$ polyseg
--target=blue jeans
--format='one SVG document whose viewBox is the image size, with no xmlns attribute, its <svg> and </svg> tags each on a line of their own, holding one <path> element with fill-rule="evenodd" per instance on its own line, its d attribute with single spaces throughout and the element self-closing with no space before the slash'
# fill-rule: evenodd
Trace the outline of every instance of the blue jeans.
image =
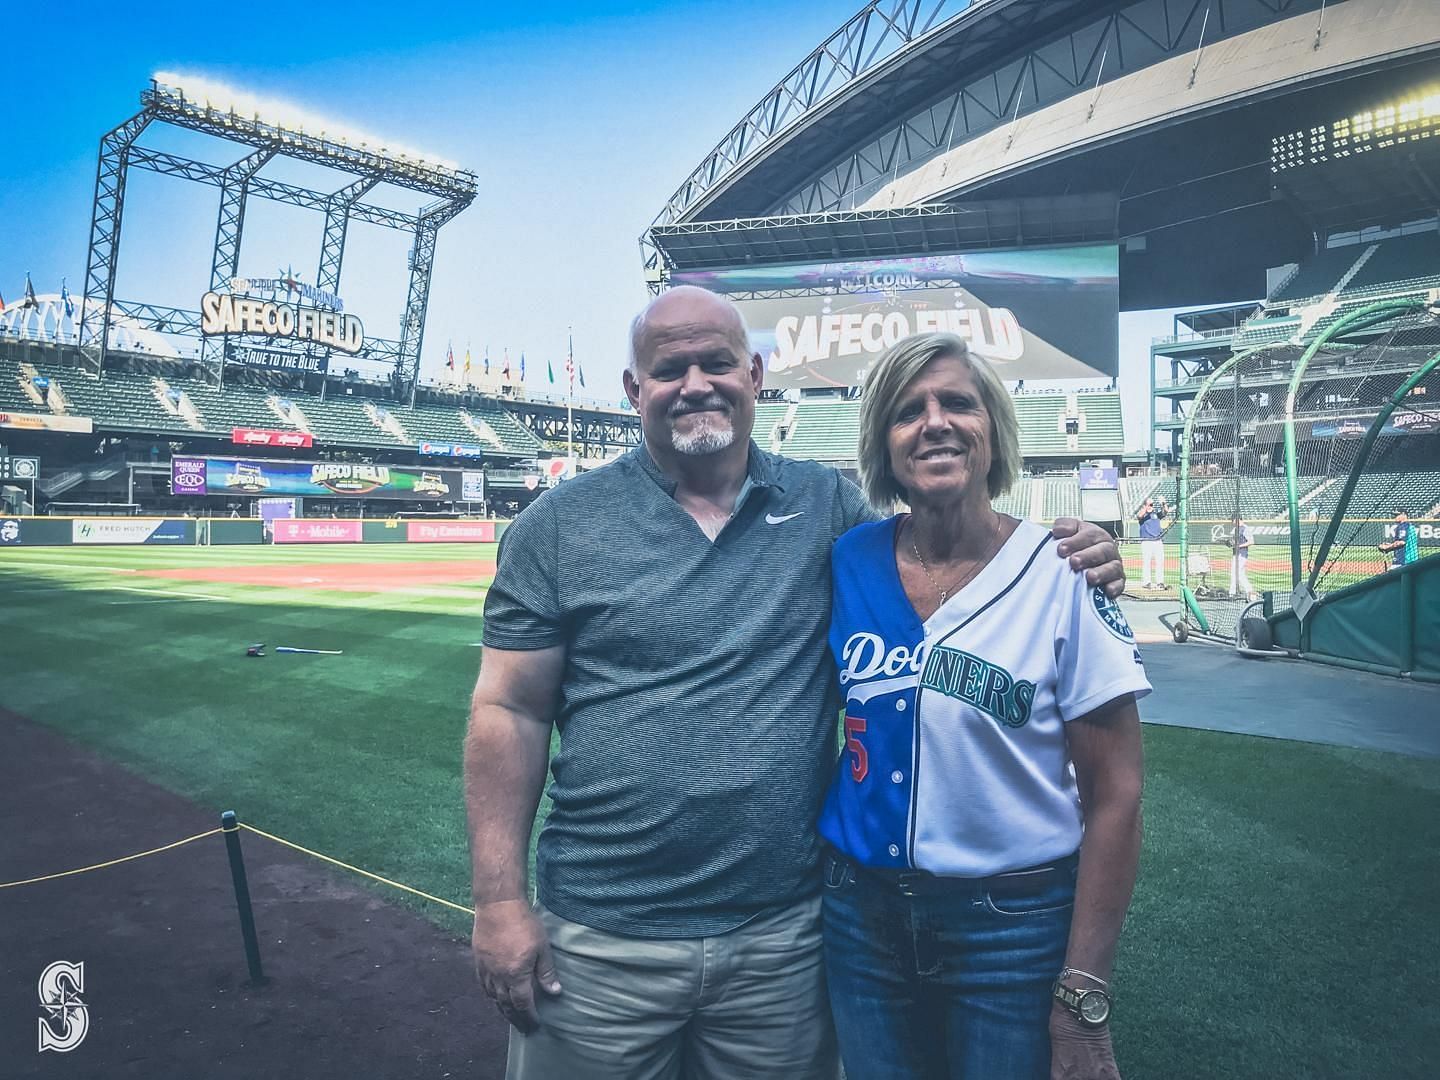
<svg viewBox="0 0 1440 1080">
<path fill-rule="evenodd" d="M 824 860 L 823 929 L 828 988 L 847 1080 L 1048 1080 L 1050 1061 L 1048 1027 L 1053 983 L 1064 963 L 1074 899 L 1074 858 L 1065 861 L 1060 877 L 1031 891 L 947 882 L 945 890 L 910 896 L 831 853 Z"/>
</svg>

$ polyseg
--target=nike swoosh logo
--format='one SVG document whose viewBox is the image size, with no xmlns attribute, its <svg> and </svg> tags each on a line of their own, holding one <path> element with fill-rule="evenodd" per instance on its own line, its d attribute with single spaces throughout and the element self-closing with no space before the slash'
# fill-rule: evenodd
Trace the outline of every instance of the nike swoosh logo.
<svg viewBox="0 0 1440 1080">
<path fill-rule="evenodd" d="M 803 515 L 804 511 L 782 516 L 778 516 L 767 513 L 765 520 L 767 524 L 774 525 L 782 523 Z"/>
</svg>

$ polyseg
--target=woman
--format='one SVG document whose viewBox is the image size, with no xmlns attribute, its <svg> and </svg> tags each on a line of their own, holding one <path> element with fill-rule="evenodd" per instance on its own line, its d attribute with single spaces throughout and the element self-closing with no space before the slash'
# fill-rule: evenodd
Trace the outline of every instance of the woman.
<svg viewBox="0 0 1440 1080">
<path fill-rule="evenodd" d="M 819 825 L 830 849 L 825 864 L 824 934 L 831 999 L 848 1080 L 915 1077 L 984 1080 L 1117 1077 L 1107 1023 L 1113 953 L 1135 879 L 1140 841 L 1141 741 L 1135 700 L 1150 690 L 1129 627 L 1113 602 L 1052 554 L 1048 530 L 994 512 L 990 501 L 1012 485 L 1021 462 L 1013 403 L 991 367 L 951 334 L 908 337 L 886 352 L 868 378 L 860 416 L 859 467 L 865 494 L 882 510 L 903 499 L 911 512 L 855 528 L 838 541 L 833 554 L 834 602 L 830 638 L 846 700 L 845 746 Z"/>
</svg>

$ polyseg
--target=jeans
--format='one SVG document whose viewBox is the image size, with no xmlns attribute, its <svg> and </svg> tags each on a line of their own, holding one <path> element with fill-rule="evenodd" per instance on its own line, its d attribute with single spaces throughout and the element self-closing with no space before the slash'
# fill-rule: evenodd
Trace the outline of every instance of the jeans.
<svg viewBox="0 0 1440 1080">
<path fill-rule="evenodd" d="M 1063 878 L 1019 896 L 957 882 L 945 892 L 909 896 L 831 854 L 824 862 L 823 927 L 828 986 L 846 1080 L 1048 1080 L 1050 1063 L 1049 1020 L 1053 984 L 1064 963 L 1074 899 L 1074 859 L 1066 861 Z"/>
</svg>

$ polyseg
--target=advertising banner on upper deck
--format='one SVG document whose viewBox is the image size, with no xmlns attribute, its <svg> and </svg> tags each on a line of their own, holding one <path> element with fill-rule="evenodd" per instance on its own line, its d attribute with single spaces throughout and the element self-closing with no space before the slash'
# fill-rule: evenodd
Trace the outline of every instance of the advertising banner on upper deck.
<svg viewBox="0 0 1440 1080">
<path fill-rule="evenodd" d="M 919 257 L 672 273 L 671 285 L 692 284 L 723 293 L 761 294 L 761 298 L 736 298 L 750 328 L 752 345 L 765 360 L 765 383 L 769 388 L 860 386 L 885 348 L 913 334 L 946 330 L 961 336 L 974 351 L 991 362 L 1003 380 L 1113 377 L 1118 369 L 1118 249 L 1114 244 Z M 813 295 L 763 296 L 797 290 L 816 290 Z"/>
</svg>

